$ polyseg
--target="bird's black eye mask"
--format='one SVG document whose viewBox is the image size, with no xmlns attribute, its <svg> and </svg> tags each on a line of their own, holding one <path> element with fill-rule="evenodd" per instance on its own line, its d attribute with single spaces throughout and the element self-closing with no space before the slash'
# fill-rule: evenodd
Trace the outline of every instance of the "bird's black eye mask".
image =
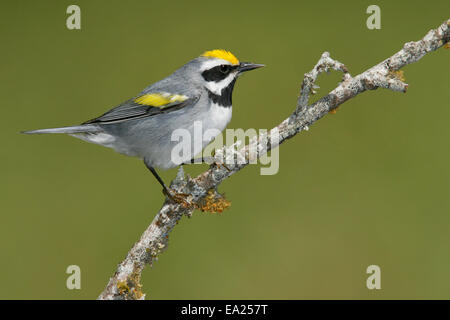
<svg viewBox="0 0 450 320">
<path fill-rule="evenodd" d="M 239 65 L 233 65 L 223 64 L 204 71 L 202 75 L 205 80 L 209 82 L 209 81 L 218 82 L 226 78 L 229 74 L 237 69 L 238 69 Z"/>
</svg>

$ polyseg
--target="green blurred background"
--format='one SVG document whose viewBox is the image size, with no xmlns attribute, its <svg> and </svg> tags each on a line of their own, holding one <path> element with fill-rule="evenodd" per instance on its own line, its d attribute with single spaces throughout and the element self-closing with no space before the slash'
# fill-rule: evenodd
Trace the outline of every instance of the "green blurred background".
<svg viewBox="0 0 450 320">
<path fill-rule="evenodd" d="M 353 76 L 398 51 L 406 41 L 418 40 L 449 17 L 449 1 L 376 1 L 381 8 L 381 30 L 366 29 L 366 8 L 375 1 L 257 1 L 250 2 L 236 1 L 2 1 L 0 5 L 1 71 L 1 220 L 0 239 L 2 286 L 0 298 L 51 299 L 96 299 L 119 263 L 159 210 L 163 198 L 160 187 L 139 160 L 119 155 L 110 150 L 63 135 L 27 136 L 18 134 L 23 130 L 77 124 L 107 111 L 207 49 L 226 48 L 242 60 L 267 64 L 266 68 L 243 76 L 234 93 L 234 113 L 229 128 L 271 128 L 288 116 L 294 108 L 303 74 L 311 69 L 324 50 L 347 65 Z M 327 116 L 309 129 L 280 147 L 280 173 L 273 176 L 259 176 L 259 166 L 250 166 L 223 183 L 220 188 L 232 202 L 231 208 L 221 214 L 194 213 L 191 219 L 183 218 L 170 237 L 169 249 L 143 273 L 143 288 L 149 299 L 253 298 L 258 299 L 332 299 L 450 298 L 450 232 L 449 51 L 442 49 L 403 69 L 410 88 L 406 94 L 380 90 L 367 92 L 345 103 L 336 114 Z M 82 267 L 82 290 L 67 290 L 65 268 L 73 263 Z M 82 30 L 66 29 L 66 6 L 75 3 L 81 7 Z M 381 266 L 381 290 L 366 289 L 366 267 L 373 264 Z M 341 74 L 321 75 L 318 98 L 336 86 Z M 193 176 L 207 167 L 191 166 L 185 170 Z M 161 173 L 166 182 L 175 176 L 176 169 Z"/>
</svg>

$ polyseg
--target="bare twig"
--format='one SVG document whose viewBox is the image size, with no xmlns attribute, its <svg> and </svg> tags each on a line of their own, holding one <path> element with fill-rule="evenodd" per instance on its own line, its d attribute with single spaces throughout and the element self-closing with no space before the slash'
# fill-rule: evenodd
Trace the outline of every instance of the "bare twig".
<svg viewBox="0 0 450 320">
<path fill-rule="evenodd" d="M 119 264 L 117 270 L 98 299 L 143 299 L 145 295 L 141 291 L 140 279 L 141 273 L 146 264 L 152 264 L 160 253 L 167 247 L 169 234 L 183 215 L 191 215 L 195 208 L 203 208 L 208 201 L 213 201 L 214 209 L 220 211 L 228 205 L 216 191 L 219 184 L 225 179 L 242 169 L 251 162 L 250 150 L 258 150 L 260 156 L 303 130 L 308 130 L 309 126 L 346 101 L 367 90 L 373 90 L 379 88 L 386 88 L 395 91 L 406 92 L 408 85 L 403 82 L 402 72 L 397 70 L 408 64 L 416 62 L 426 54 L 439 48 L 449 41 L 450 34 L 449 30 L 450 19 L 436 29 L 429 31 L 422 40 L 406 43 L 401 50 L 382 62 L 355 77 L 351 77 L 346 67 L 341 63 L 331 58 L 328 52 L 323 53 L 319 61 L 313 69 L 305 75 L 295 111 L 285 120 L 267 134 L 254 137 L 249 144 L 237 152 L 244 161 L 228 164 L 224 166 L 211 165 L 209 169 L 195 178 L 185 178 L 181 167 L 171 187 L 181 193 L 189 194 L 189 200 L 192 205 L 177 204 L 166 200 L 148 228 L 142 235 L 139 241 L 132 247 L 124 261 Z M 338 70 L 344 73 L 342 82 L 333 90 L 315 103 L 308 105 L 309 94 L 314 93 L 315 82 L 319 74 L 331 69 Z M 225 147 L 218 153 L 225 154 L 230 151 L 229 147 Z M 233 149 L 231 153 L 237 153 Z"/>
</svg>

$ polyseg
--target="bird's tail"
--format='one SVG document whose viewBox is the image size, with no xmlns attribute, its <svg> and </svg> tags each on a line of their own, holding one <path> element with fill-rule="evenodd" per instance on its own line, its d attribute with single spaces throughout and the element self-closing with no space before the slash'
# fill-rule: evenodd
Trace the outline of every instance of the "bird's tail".
<svg viewBox="0 0 450 320">
<path fill-rule="evenodd" d="M 93 125 L 77 125 L 79 126 L 74 126 L 55 128 L 41 129 L 28 131 L 24 131 L 21 133 L 28 134 L 40 134 L 61 133 L 65 134 L 86 133 L 95 133 L 100 131 L 102 130 L 98 127 Z"/>
</svg>

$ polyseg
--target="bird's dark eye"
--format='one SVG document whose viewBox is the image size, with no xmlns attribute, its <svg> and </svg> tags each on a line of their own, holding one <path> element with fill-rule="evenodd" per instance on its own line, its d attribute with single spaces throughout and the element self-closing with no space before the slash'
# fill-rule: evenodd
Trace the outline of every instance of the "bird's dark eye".
<svg viewBox="0 0 450 320">
<path fill-rule="evenodd" d="M 228 65 L 221 65 L 219 71 L 220 69 L 220 72 L 225 74 L 229 73 L 230 69 L 230 66 Z"/>
</svg>

